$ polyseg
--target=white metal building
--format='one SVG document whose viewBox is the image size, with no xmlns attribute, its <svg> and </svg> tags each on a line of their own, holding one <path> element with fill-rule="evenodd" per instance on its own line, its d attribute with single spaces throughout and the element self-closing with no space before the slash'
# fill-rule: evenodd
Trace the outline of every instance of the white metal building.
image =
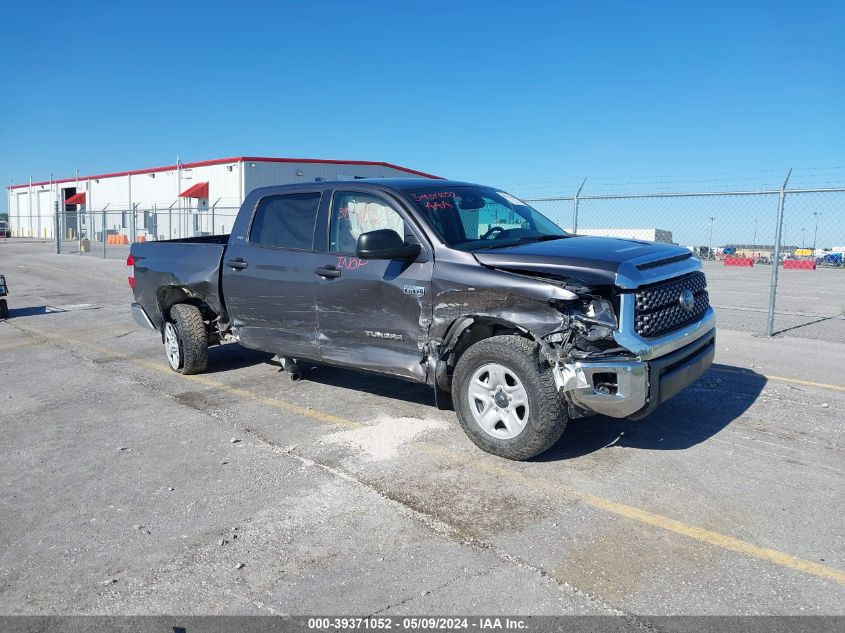
<svg viewBox="0 0 845 633">
<path fill-rule="evenodd" d="M 667 243 L 672 244 L 673 240 L 672 231 L 654 228 L 583 228 L 579 227 L 577 233 L 583 235 L 605 237 L 610 237 Z"/>
<path fill-rule="evenodd" d="M 129 235 L 132 227 L 131 210 L 136 211 L 135 229 L 140 239 L 165 239 L 200 233 L 225 233 L 230 227 L 236 211 L 249 191 L 262 186 L 324 180 L 342 180 L 373 177 L 410 177 L 433 178 L 437 176 L 384 162 L 260 157 L 233 157 L 128 171 L 21 184 L 8 185 L 9 225 L 13 236 L 53 238 L 57 227 L 63 239 L 82 235 L 99 241 L 104 235 Z M 56 208 L 60 211 L 57 223 Z"/>
</svg>

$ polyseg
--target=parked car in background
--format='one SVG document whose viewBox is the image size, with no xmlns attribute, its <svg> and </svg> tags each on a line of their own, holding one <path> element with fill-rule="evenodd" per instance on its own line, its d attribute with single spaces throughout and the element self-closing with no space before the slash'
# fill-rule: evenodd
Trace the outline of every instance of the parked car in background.
<svg viewBox="0 0 845 633">
<path fill-rule="evenodd" d="M 837 252 L 833 253 L 828 253 L 816 259 L 817 266 L 832 267 L 839 268 L 843 266 L 843 253 Z"/>
<path fill-rule="evenodd" d="M 9 227 L 7 221 L 3 220 L 0 220 L 0 238 L 4 238 L 9 237 Z"/>
</svg>

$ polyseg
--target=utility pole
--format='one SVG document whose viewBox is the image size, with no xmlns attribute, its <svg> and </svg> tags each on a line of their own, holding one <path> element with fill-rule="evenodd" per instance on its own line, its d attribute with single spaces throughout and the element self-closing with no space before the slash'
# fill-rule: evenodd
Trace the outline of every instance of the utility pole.
<svg viewBox="0 0 845 633">
<path fill-rule="evenodd" d="M 823 214 L 819 212 L 812 212 L 815 219 L 815 225 L 813 245 L 813 250 L 815 251 L 817 244 L 817 239 L 818 227 L 819 217 Z"/>
<path fill-rule="evenodd" d="M 758 220 L 756 217 L 754 220 L 754 235 L 752 243 L 752 250 L 756 249 L 756 241 L 758 224 Z"/>
<path fill-rule="evenodd" d="M 716 217 L 710 216 L 709 219 L 709 232 L 708 255 L 709 260 L 715 259 L 713 255 L 712 245 L 713 237 L 713 228 Z"/>
</svg>

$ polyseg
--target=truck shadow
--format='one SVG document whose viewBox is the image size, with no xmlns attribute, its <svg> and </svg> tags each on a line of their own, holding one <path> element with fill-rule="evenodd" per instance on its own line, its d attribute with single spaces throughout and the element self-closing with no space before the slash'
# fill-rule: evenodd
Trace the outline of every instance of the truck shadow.
<svg viewBox="0 0 845 633">
<path fill-rule="evenodd" d="M 249 349 L 236 345 L 227 344 L 227 345 L 209 347 L 208 353 L 209 357 L 208 368 L 205 373 L 210 374 L 236 370 L 256 365 L 272 363 L 273 354 Z"/>
<path fill-rule="evenodd" d="M 755 372 L 726 365 L 714 364 L 706 374 L 644 419 L 638 421 L 598 416 L 571 420 L 563 436 L 556 446 L 532 461 L 553 461 L 575 458 L 611 446 L 652 450 L 683 450 L 703 442 L 717 434 L 746 412 L 759 396 L 768 381 L 765 377 Z"/>
<path fill-rule="evenodd" d="M 382 397 L 402 400 L 413 403 L 434 406 L 434 396 L 431 387 L 386 376 L 382 376 L 304 361 L 300 365 L 303 381 L 346 389 L 365 392 Z M 224 345 L 209 348 L 209 360 L 207 374 L 230 371 L 261 364 L 268 365 L 279 373 L 283 373 L 280 363 L 275 358 L 274 354 L 252 350 L 235 345 Z"/>
<path fill-rule="evenodd" d="M 410 382 L 387 376 L 382 376 L 325 365 L 316 365 L 312 363 L 303 363 L 303 379 L 315 383 L 346 389 L 365 392 L 382 397 L 389 398 L 422 405 L 429 405 L 434 409 L 434 396 L 432 388 L 422 384 Z M 389 404 L 385 404 L 385 413 L 389 408 Z"/>
<path fill-rule="evenodd" d="M 554 461 L 575 458 L 612 446 L 652 450 L 683 450 L 705 441 L 718 433 L 746 412 L 759 396 L 767 381 L 765 377 L 753 371 L 715 363 L 704 376 L 670 400 L 664 403 L 650 416 L 638 421 L 597 416 L 570 420 L 563 436 L 556 446 L 532 461 Z M 313 363 L 301 363 L 303 380 L 317 384 L 370 393 L 381 397 L 434 407 L 434 397 L 430 387 L 393 378 Z M 250 350 L 236 345 L 227 345 L 209 349 L 209 373 L 228 371 L 264 363 L 281 373 L 281 367 L 272 354 Z M 384 403 L 385 410 L 391 406 Z"/>
</svg>

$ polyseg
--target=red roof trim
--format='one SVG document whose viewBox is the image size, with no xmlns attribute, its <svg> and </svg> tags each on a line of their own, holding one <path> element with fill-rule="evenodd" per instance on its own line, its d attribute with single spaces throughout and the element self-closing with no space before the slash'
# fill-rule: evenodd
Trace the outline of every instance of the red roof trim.
<svg viewBox="0 0 845 633">
<path fill-rule="evenodd" d="M 190 187 L 181 193 L 180 193 L 178 197 L 193 198 L 209 198 L 209 182 L 200 182 Z"/>
<path fill-rule="evenodd" d="M 381 161 L 365 161 L 322 159 L 293 158 L 255 157 L 240 156 L 187 163 L 180 164 L 182 169 L 240 162 L 269 162 L 292 163 L 305 163 L 372 166 L 381 166 L 428 178 L 441 179 L 441 177 L 424 172 Z M 76 178 L 67 178 L 50 181 L 33 182 L 31 186 L 39 186 L 51 184 L 57 184 L 98 179 L 138 175 L 176 170 L 180 167 L 174 164 L 165 166 L 134 170 L 93 175 Z M 15 189 L 29 187 L 29 183 L 24 184 L 6 185 L 6 189 Z"/>
<path fill-rule="evenodd" d="M 86 202 L 86 193 L 82 192 L 71 196 L 64 201 L 64 204 L 72 204 L 77 205 L 75 204 L 84 205 Z"/>
</svg>

